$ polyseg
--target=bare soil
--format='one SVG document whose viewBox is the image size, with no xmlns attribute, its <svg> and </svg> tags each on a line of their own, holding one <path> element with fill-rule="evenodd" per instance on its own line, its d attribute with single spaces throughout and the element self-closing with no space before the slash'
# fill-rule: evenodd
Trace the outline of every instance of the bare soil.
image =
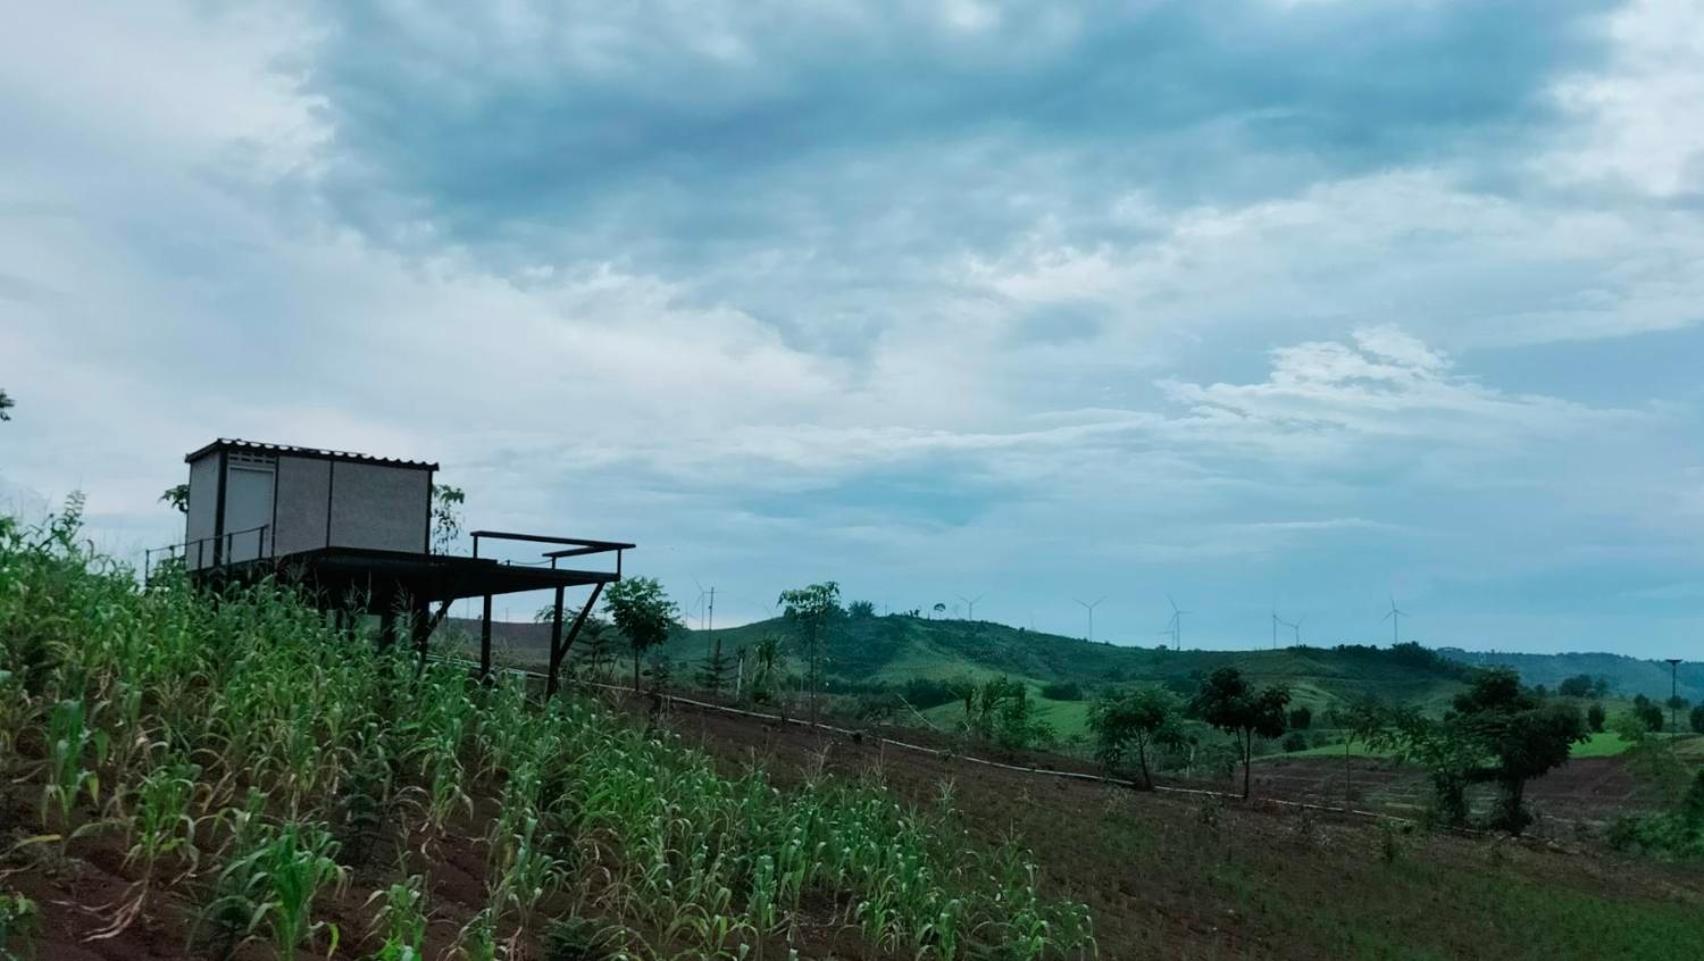
<svg viewBox="0 0 1704 961">
<path fill-rule="evenodd" d="M 1177 793 L 1157 793 L 973 764 L 954 736 L 905 731 L 931 751 L 902 750 L 875 737 L 836 734 L 676 705 L 659 711 L 642 701 L 625 704 L 639 723 L 659 723 L 707 752 L 731 773 L 759 763 L 782 788 L 819 773 L 881 781 L 905 803 L 933 806 L 946 791 L 971 834 L 990 845 L 1011 838 L 1033 849 L 1042 893 L 1084 901 L 1094 913 L 1101 958 L 1305 959 L 1342 957 L 1360 927 L 1384 928 L 1380 935 L 1435 944 L 1446 958 L 1516 957 L 1509 919 L 1463 901 L 1452 881 L 1525 887 L 1631 906 L 1681 904 L 1704 922 L 1704 877 L 1696 869 L 1627 861 L 1586 840 L 1511 842 L 1418 833 L 1401 839 L 1402 861 L 1392 866 L 1380 852 L 1392 842 L 1365 818 Z M 211 887 L 209 875 L 151 885 L 138 919 L 114 937 L 91 940 L 137 892 L 138 871 L 123 862 L 124 840 L 113 831 L 96 831 L 73 842 L 64 856 L 53 843 L 13 845 L 40 832 L 37 785 L 15 781 L 0 788 L 0 881 L 38 902 L 43 914 L 35 955 L 44 961 L 170 961 L 217 956 L 216 947 L 196 920 Z M 484 802 L 442 839 L 410 838 L 407 871 L 426 870 L 433 913 L 428 959 L 444 958 L 461 927 L 485 904 Z M 401 852 L 380 844 L 352 869 L 348 888 L 321 903 L 317 916 L 338 925 L 343 938 L 334 958 L 363 958 L 378 946 L 366 935 L 373 913 L 368 897 L 399 878 Z M 1533 800 L 1547 811 L 1608 812 L 1633 792 L 1631 779 L 1613 758 L 1578 762 L 1535 785 Z M 1268 761 L 1256 767 L 1256 797 L 1340 803 L 1342 761 L 1311 758 Z M 865 950 L 846 932 L 806 923 L 793 945 L 804 959 L 881 959 L 891 955 Z M 1352 775 L 1368 796 L 1400 799 L 1415 788 L 1411 775 L 1357 760 Z M 1039 756 L 1008 760 L 1089 771 L 1080 760 Z M 250 943 L 236 957 L 251 961 L 272 957 L 269 947 Z M 523 957 L 544 957 L 536 936 L 519 943 Z M 566 895 L 538 912 L 545 919 L 567 909 Z"/>
</svg>

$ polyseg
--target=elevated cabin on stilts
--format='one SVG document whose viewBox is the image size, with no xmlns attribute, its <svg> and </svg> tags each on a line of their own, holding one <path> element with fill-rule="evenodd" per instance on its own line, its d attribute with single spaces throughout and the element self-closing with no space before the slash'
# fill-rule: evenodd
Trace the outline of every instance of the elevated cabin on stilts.
<svg viewBox="0 0 1704 961">
<path fill-rule="evenodd" d="M 270 575 L 302 585 L 323 611 L 380 617 L 382 643 L 398 639 L 398 614 L 405 616 L 408 637 L 424 658 L 428 640 L 455 600 L 482 598 L 480 676 L 490 674 L 492 598 L 504 594 L 550 589 L 554 599 L 547 691 L 554 694 L 560 667 L 605 584 L 620 580 L 623 553 L 635 544 L 487 530 L 471 531 L 472 556 L 434 553 L 431 542 L 433 479 L 438 464 L 329 450 L 220 439 L 189 454 L 189 494 L 184 543 L 146 552 L 145 572 L 166 558 L 183 565 L 198 583 L 248 582 Z M 481 543 L 492 539 L 546 546 L 537 564 L 517 564 L 480 556 Z M 590 586 L 590 596 L 564 632 L 563 609 L 567 589 Z M 565 560 L 613 554 L 613 571 L 565 567 Z"/>
</svg>

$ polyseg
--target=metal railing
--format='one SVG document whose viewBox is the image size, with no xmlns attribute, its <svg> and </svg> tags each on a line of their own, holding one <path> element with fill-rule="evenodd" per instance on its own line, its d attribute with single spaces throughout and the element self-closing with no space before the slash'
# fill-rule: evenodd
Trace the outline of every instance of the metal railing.
<svg viewBox="0 0 1704 961">
<path fill-rule="evenodd" d="M 616 577 L 621 577 L 624 550 L 635 548 L 635 544 L 629 543 L 484 530 L 470 531 L 472 542 L 472 557 L 479 558 L 480 539 L 505 540 L 534 543 L 567 545 L 564 549 L 544 552 L 541 556 L 549 561 L 551 568 L 556 568 L 558 561 L 564 558 L 614 552 L 616 556 Z"/>
<path fill-rule="evenodd" d="M 276 544 L 267 538 L 272 525 L 265 524 L 252 528 L 199 538 L 163 547 L 144 550 L 144 581 L 150 579 L 155 564 L 153 557 L 160 556 L 162 566 L 172 561 L 179 561 L 191 570 L 200 570 L 228 563 L 241 562 L 269 557 L 268 546 Z M 254 555 L 232 561 L 237 547 L 246 547 L 249 542 L 249 535 L 253 535 Z"/>
</svg>

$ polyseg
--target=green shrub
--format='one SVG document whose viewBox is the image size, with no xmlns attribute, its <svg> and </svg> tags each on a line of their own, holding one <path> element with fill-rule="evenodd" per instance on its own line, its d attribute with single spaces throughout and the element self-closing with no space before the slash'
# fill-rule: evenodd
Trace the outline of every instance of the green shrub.
<svg viewBox="0 0 1704 961">
<path fill-rule="evenodd" d="M 1075 682 L 1055 682 L 1043 686 L 1040 690 L 1042 697 L 1049 700 L 1062 701 L 1079 701 L 1084 699 L 1084 692 L 1082 686 Z"/>
</svg>

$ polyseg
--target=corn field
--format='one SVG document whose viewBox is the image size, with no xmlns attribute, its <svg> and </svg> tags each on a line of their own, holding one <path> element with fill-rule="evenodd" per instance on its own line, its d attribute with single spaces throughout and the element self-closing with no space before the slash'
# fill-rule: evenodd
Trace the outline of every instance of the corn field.
<svg viewBox="0 0 1704 961">
<path fill-rule="evenodd" d="M 132 891 L 88 936 L 110 936 L 137 919 L 160 887 L 190 892 L 201 906 L 187 954 L 217 957 L 244 950 L 292 959 L 300 949 L 343 957 L 423 960 L 434 912 L 427 874 L 448 838 L 478 836 L 485 857 L 485 903 L 437 953 L 451 959 L 530 958 L 553 930 L 581 931 L 587 958 L 786 958 L 810 935 L 859 944 L 863 956 L 926 959 L 1079 957 L 1095 953 L 1090 918 L 1082 905 L 1040 896 L 1029 853 L 1015 843 L 992 847 L 972 843 L 947 801 L 926 810 L 903 807 L 878 785 L 820 777 L 783 792 L 756 766 L 731 777 L 668 732 L 644 729 L 591 696 L 570 693 L 543 704 L 516 679 L 481 684 L 460 668 L 381 649 L 369 633 L 340 631 L 283 587 L 266 583 L 210 599 L 176 577 L 139 587 L 133 572 L 81 545 L 76 501 L 39 529 L 0 517 L 0 778 L 34 790 L 40 823 L 23 845 L 73 859 L 93 833 L 122 836 Z M 362 930 L 342 930 L 321 912 L 330 899 L 346 892 L 356 868 L 395 865 L 367 899 Z"/>
</svg>

